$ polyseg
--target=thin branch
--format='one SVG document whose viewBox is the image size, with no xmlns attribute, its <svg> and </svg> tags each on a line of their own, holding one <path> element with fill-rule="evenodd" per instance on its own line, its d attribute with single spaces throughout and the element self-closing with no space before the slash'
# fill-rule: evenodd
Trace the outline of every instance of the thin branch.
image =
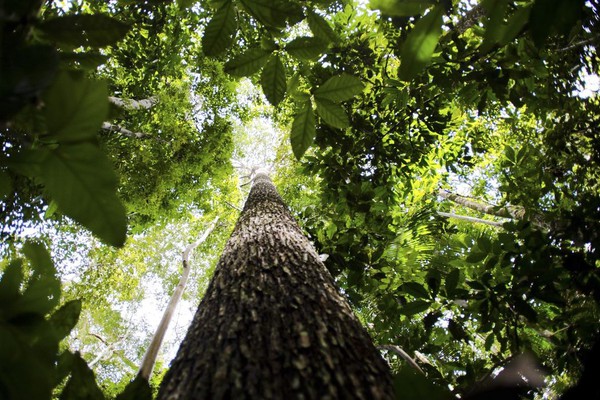
<svg viewBox="0 0 600 400">
<path fill-rule="evenodd" d="M 496 221 L 492 221 L 478 218 L 450 213 L 442 212 L 438 211 L 437 214 L 443 217 L 450 218 L 458 219 L 461 220 L 476 223 L 481 223 L 489 225 L 498 227 L 502 227 L 503 223 L 503 222 Z"/>
<path fill-rule="evenodd" d="M 396 354 L 406 361 L 410 366 L 416 369 L 421 373 L 425 375 L 424 371 L 420 367 L 413 358 L 408 355 L 403 349 L 396 345 L 380 345 L 376 347 L 381 350 L 387 350 L 392 352 Z"/>
<path fill-rule="evenodd" d="M 234 209 L 240 212 L 242 212 L 242 209 L 226 201 L 224 201 L 225 204 Z"/>
<path fill-rule="evenodd" d="M 150 137 L 150 135 L 146 133 L 138 132 L 134 132 L 127 129 L 118 125 L 113 124 L 108 122 L 102 122 L 102 129 L 113 132 L 116 132 L 124 136 L 139 139 Z"/>
<path fill-rule="evenodd" d="M 143 359 L 138 375 L 147 380 L 149 380 L 153 370 L 157 355 L 176 307 L 183 294 L 190 272 L 189 263 L 190 254 L 195 248 L 205 241 L 215 228 L 219 218 L 218 215 L 209 225 L 198 240 L 188 245 L 182 253 L 182 262 L 183 270 L 179 282 L 174 291 L 167 307 L 163 314 L 162 318 L 149 346 Z"/>
<path fill-rule="evenodd" d="M 110 103 L 111 103 L 121 108 L 129 110 L 133 110 L 148 109 L 152 107 L 158 103 L 158 98 L 154 96 L 144 99 L 139 100 L 129 99 L 124 99 L 112 96 L 111 95 L 108 99 Z"/>
</svg>

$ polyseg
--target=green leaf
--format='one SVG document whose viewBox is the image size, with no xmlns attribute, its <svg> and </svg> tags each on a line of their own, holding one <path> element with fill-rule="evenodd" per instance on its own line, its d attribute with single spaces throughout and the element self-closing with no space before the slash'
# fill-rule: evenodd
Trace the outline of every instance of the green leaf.
<svg viewBox="0 0 600 400">
<path fill-rule="evenodd" d="M 422 285 L 416 282 L 406 282 L 408 283 L 404 283 L 401 287 L 401 290 L 417 298 L 428 298 L 430 297 L 429 293 L 426 288 Z"/>
<path fill-rule="evenodd" d="M 101 47 L 112 45 L 123 39 L 129 30 L 130 26 L 108 15 L 100 14 L 79 14 L 77 15 L 68 15 L 46 20 L 38 25 L 37 28 L 42 31 L 47 39 L 71 46 L 76 47 L 82 46 Z"/>
<path fill-rule="evenodd" d="M 302 19 L 302 9 L 300 5 L 292 2 L 277 0 L 241 0 L 241 3 L 248 12 L 255 18 L 264 25 L 268 27 L 281 28 L 285 27 L 288 20 L 294 23 Z"/>
<path fill-rule="evenodd" d="M 60 395 L 59 400 L 104 400 L 104 396 L 96 382 L 94 374 L 87 364 L 77 352 L 72 359 L 73 364 L 71 376 Z"/>
<path fill-rule="evenodd" d="M 483 41 L 480 47 L 480 52 L 485 53 L 491 50 L 493 46 L 499 42 L 503 38 L 506 27 L 504 23 L 504 17 L 506 13 L 508 5 L 508 0 L 486 0 L 480 4 L 486 9 L 488 16 L 485 23 L 485 32 L 483 36 Z"/>
<path fill-rule="evenodd" d="M 468 263 L 478 263 L 486 258 L 487 254 L 488 253 L 475 251 L 472 250 L 470 254 L 467 256 L 466 261 Z"/>
<path fill-rule="evenodd" d="M 407 316 L 411 316 L 418 313 L 426 311 L 430 306 L 431 302 L 423 300 L 417 300 L 404 305 L 398 312 Z"/>
<path fill-rule="evenodd" d="M 585 5 L 585 0 L 536 0 L 533 4 L 529 18 L 529 26 L 532 37 L 536 45 L 540 47 L 544 45 L 548 37 L 554 33 L 562 34 L 564 35 L 568 33 L 582 16 Z"/>
<path fill-rule="evenodd" d="M 284 66 L 279 56 L 272 54 L 263 69 L 261 75 L 261 83 L 262 89 L 267 99 L 272 105 L 277 106 L 284 98 L 287 86 L 286 79 L 286 74 Z"/>
<path fill-rule="evenodd" d="M 285 50 L 292 56 L 301 60 L 316 60 L 327 48 L 327 43 L 317 37 L 308 37 L 299 37 L 291 41 L 285 46 Z"/>
<path fill-rule="evenodd" d="M 227 62 L 224 68 L 225 72 L 235 76 L 249 76 L 260 70 L 266 62 L 269 56 L 273 52 L 258 48 L 252 48 L 242 54 Z"/>
<path fill-rule="evenodd" d="M 455 268 L 447 275 L 445 285 L 446 293 L 449 295 L 454 292 L 455 289 L 457 288 L 460 276 L 460 272 L 459 269 Z"/>
<path fill-rule="evenodd" d="M 363 91 L 364 85 L 359 79 L 351 75 L 345 73 L 340 75 L 332 77 L 314 91 L 315 98 L 323 100 L 328 100 L 336 103 L 348 100 L 352 98 Z"/>
<path fill-rule="evenodd" d="M 3 200 L 10 195 L 13 191 L 13 187 L 12 180 L 8 174 L 4 171 L 0 171 L 0 201 Z"/>
<path fill-rule="evenodd" d="M 394 16 L 411 16 L 421 14 L 432 5 L 432 0 L 370 0 L 370 9 L 379 10 L 385 15 Z"/>
<path fill-rule="evenodd" d="M 444 9 L 440 4 L 434 8 L 426 15 L 416 22 L 415 26 L 408 35 L 401 52 L 401 63 L 399 73 L 399 78 L 405 81 L 411 80 L 419 74 L 429 63 L 431 59 L 442 33 L 442 29 Z"/>
<path fill-rule="evenodd" d="M 152 400 L 152 390 L 147 380 L 139 375 L 126 386 L 122 393 L 118 394 L 115 400 Z"/>
<path fill-rule="evenodd" d="M 237 27 L 237 21 L 235 9 L 232 1 L 226 1 L 216 12 L 210 22 L 206 26 L 202 40 L 202 49 L 205 55 L 210 56 L 216 56 L 227 50 L 233 43 Z"/>
<path fill-rule="evenodd" d="M 487 236 L 482 236 L 477 239 L 477 245 L 483 252 L 490 253 L 492 252 L 492 244 L 490 240 Z"/>
<path fill-rule="evenodd" d="M 42 165 L 42 179 L 51 198 L 57 202 L 61 211 L 92 231 L 95 235 L 105 242 L 114 246 L 121 246 L 125 240 L 127 222 L 124 208 L 116 195 L 116 187 L 117 179 L 110 162 L 97 145 L 87 142 L 60 146 L 55 150 L 47 152 Z"/>
<path fill-rule="evenodd" d="M 99 66 L 106 63 L 109 57 L 105 55 L 99 53 L 93 52 L 88 52 L 84 53 L 58 53 L 61 60 L 68 63 L 72 63 L 75 67 L 80 68 L 86 70 L 95 70 Z"/>
<path fill-rule="evenodd" d="M 500 41 L 500 45 L 505 45 L 511 42 L 515 38 L 519 35 L 526 25 L 530 15 L 531 7 L 526 7 L 522 6 L 517 8 L 512 16 L 508 20 L 504 32 L 503 36 Z"/>
<path fill-rule="evenodd" d="M 335 128 L 344 129 L 350 126 L 349 120 L 345 110 L 342 106 L 331 101 L 323 99 L 316 98 L 316 111 L 319 116 L 328 124 Z"/>
<path fill-rule="evenodd" d="M 315 37 L 320 39 L 325 42 L 335 42 L 339 40 L 337 33 L 333 30 L 329 24 L 322 16 L 311 10 L 309 10 L 307 14 L 307 21 L 310 29 Z"/>
<path fill-rule="evenodd" d="M 44 114 L 50 137 L 61 142 L 74 142 L 88 140 L 95 138 L 97 133 L 108 114 L 109 109 L 107 84 L 103 81 L 90 80 L 80 76 L 64 72 L 59 75 L 54 83 L 46 92 L 44 96 Z"/>
<path fill-rule="evenodd" d="M 300 160 L 305 152 L 313 143 L 316 131 L 315 128 L 315 118 L 310 99 L 308 101 L 304 102 L 296 112 L 293 120 L 290 139 L 293 152 L 296 158 Z"/>
<path fill-rule="evenodd" d="M 63 305 L 63 306 L 53 313 L 49 320 L 53 326 L 56 333 L 57 340 L 62 340 L 68 335 L 75 326 L 79 318 L 81 310 L 81 300 L 71 300 Z"/>
<path fill-rule="evenodd" d="M 20 292 L 20 288 L 23 281 L 23 275 L 22 260 L 16 259 L 9 263 L 7 267 L 4 270 L 1 278 L 0 279 L 0 305 L 5 305 L 19 296 Z"/>
<path fill-rule="evenodd" d="M 54 276 L 56 271 L 50 255 L 45 247 L 40 243 L 28 241 L 23 246 L 22 251 L 30 262 L 35 275 Z"/>
</svg>

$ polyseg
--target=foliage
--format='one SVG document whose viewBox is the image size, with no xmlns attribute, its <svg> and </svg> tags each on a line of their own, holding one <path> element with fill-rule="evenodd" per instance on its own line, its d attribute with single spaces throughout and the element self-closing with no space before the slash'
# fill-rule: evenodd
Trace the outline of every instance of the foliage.
<svg viewBox="0 0 600 400">
<path fill-rule="evenodd" d="M 428 379 L 414 376 L 401 361 L 388 354 L 404 396 L 447 396 L 446 387 L 465 398 L 482 378 L 508 365 L 519 353 L 532 352 L 549 372 L 550 394 L 558 395 L 578 379 L 586 353 L 598 334 L 600 289 L 599 224 L 599 102 L 597 94 L 586 98 L 577 95 L 587 78 L 598 74 L 598 1 L 568 0 L 486 0 L 482 1 L 372 0 L 368 11 L 363 1 L 250 0 L 146 2 L 80 0 L 63 7 L 38 1 L 6 2 L 0 6 L 1 51 L 0 126 L 3 154 L 0 160 L 0 203 L 2 207 L 4 252 L 17 252 L 21 235 L 30 227 L 51 226 L 55 258 L 70 259 L 82 253 L 81 268 L 59 265 L 68 298 L 82 298 L 84 311 L 76 333 L 93 326 L 114 342 L 123 334 L 125 319 L 117 304 L 139 305 L 143 278 L 153 275 L 167 291 L 176 281 L 166 265 L 176 265 L 177 230 L 194 232 L 213 214 L 231 213 L 224 203 L 239 204 L 240 193 L 230 160 L 247 119 L 254 115 L 289 129 L 289 144 L 277 148 L 276 184 L 320 253 L 329 255 L 326 264 L 377 343 L 398 345 L 415 358 Z M 40 385 L 22 389 L 49 392 L 56 386 L 57 337 L 47 336 L 48 349 L 31 355 L 31 364 L 40 363 Z M 72 354 L 67 364 L 75 369 L 64 393 L 87 389 L 90 396 L 99 395 L 92 382 L 87 365 Z M 59 288 L 54 272 L 36 270 L 32 259 L 31 280 L 26 289 L 14 263 L 4 267 L 2 282 L 16 280 L 26 298 L 38 279 L 50 279 L 52 291 Z M 36 324 L 27 326 L 18 340 L 30 340 L 58 302 L 53 297 L 37 311 Z M 156 99 L 151 108 L 118 107 L 108 102 L 108 95 L 124 99 Z M 269 107 L 253 94 L 241 100 L 236 90 L 240 81 L 260 88 Z M 74 228 L 72 219 L 105 243 L 123 246 L 128 228 L 130 241 L 122 250 L 110 250 Z M 479 208 L 438 196 L 441 188 L 488 207 Z M 502 223 L 501 227 L 441 216 L 438 212 Z M 101 128 L 105 122 L 142 135 L 141 139 Z M 138 356 L 127 354 L 107 367 L 117 370 Z M 218 236 L 211 252 L 214 259 L 224 236 Z M 89 355 L 96 355 L 101 347 L 88 341 Z M 128 380 L 121 371 L 118 386 Z"/>
</svg>

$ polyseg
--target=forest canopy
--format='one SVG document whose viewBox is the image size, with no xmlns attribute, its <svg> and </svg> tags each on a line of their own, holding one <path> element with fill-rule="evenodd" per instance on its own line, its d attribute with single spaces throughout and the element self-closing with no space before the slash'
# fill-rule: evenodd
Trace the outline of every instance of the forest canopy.
<svg viewBox="0 0 600 400">
<path fill-rule="evenodd" d="M 597 0 L 202 0 L 6 0 L 0 3 L 0 250 L 4 259 L 0 271 L 0 397 L 5 398 L 140 398 L 146 387 L 131 385 L 157 322 L 148 310 L 163 310 L 180 277 L 181 252 L 218 217 L 216 228 L 195 252 L 189 285 L 149 385 L 155 393 L 244 203 L 252 170 L 267 167 L 281 195 L 394 372 L 395 386 L 408 398 L 476 398 L 478 392 L 498 390 L 496 377 L 514 374 L 503 398 L 575 398 L 594 384 L 589 374 L 598 370 L 600 312 L 600 122 L 599 76 L 600 8 Z"/>
</svg>

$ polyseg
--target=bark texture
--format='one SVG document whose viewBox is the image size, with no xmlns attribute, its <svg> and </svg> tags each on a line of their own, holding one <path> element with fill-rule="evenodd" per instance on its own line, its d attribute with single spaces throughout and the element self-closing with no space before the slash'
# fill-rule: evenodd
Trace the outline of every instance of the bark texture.
<svg viewBox="0 0 600 400">
<path fill-rule="evenodd" d="M 393 399 L 393 392 L 389 368 L 354 315 L 348 303 L 337 291 L 333 280 L 311 244 L 299 228 L 266 174 L 257 174 L 244 209 L 218 263 L 214 275 L 179 351 L 160 388 L 158 399 Z"/>
</svg>

